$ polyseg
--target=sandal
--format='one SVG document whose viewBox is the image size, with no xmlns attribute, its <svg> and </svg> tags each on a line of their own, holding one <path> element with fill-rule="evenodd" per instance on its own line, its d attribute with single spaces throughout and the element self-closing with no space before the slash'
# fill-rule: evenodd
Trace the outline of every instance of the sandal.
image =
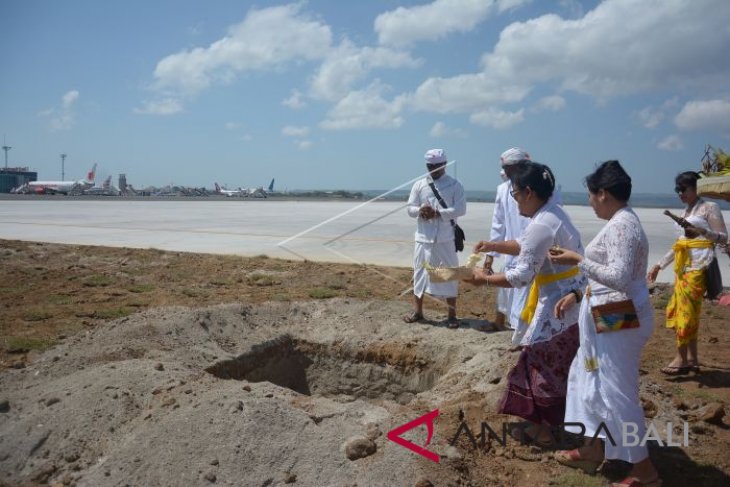
<svg viewBox="0 0 730 487">
<path fill-rule="evenodd" d="M 588 474 L 594 474 L 603 461 L 582 459 L 577 448 L 572 450 L 561 450 L 554 453 L 554 458 L 560 463 L 567 466 L 580 469 Z"/>
<path fill-rule="evenodd" d="M 636 477 L 628 477 L 620 482 L 616 483 L 612 483 L 612 487 L 661 487 L 663 481 L 657 476 L 649 482 L 643 482 Z"/>
<path fill-rule="evenodd" d="M 701 372 L 700 365 L 699 363 L 695 362 L 691 362 L 687 364 L 690 372 L 697 374 Z"/>
<path fill-rule="evenodd" d="M 666 375 L 671 376 L 687 375 L 690 371 L 691 367 L 687 365 L 682 366 L 666 366 L 659 371 Z"/>
<path fill-rule="evenodd" d="M 446 322 L 448 328 L 451 329 L 458 329 L 460 325 L 460 321 L 457 318 L 453 317 L 449 317 Z"/>
<path fill-rule="evenodd" d="M 403 316 L 402 318 L 405 323 L 410 323 L 419 322 L 424 319 L 424 318 L 423 314 L 414 311 L 410 313 Z"/>
</svg>

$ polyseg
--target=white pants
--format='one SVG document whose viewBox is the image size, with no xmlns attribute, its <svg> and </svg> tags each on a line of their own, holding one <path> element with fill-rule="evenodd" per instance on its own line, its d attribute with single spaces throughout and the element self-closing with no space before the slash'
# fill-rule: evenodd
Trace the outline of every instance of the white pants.
<svg viewBox="0 0 730 487">
<path fill-rule="evenodd" d="M 443 283 L 431 283 L 428 273 L 423 267 L 423 264 L 427 262 L 434 267 L 456 267 L 459 265 L 457 252 L 453 241 L 432 244 L 416 242 L 414 252 L 414 295 L 420 299 L 425 292 L 435 297 L 450 298 L 454 298 L 458 296 L 458 281 L 451 281 Z"/>
</svg>

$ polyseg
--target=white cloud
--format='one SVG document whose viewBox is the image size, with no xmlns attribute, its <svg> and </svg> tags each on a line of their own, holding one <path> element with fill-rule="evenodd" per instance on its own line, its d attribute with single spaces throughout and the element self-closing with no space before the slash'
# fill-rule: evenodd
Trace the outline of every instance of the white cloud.
<svg viewBox="0 0 730 487">
<path fill-rule="evenodd" d="M 259 9 L 251 9 L 242 22 L 230 28 L 227 35 L 204 48 L 198 47 L 167 56 L 158 62 L 154 74 L 155 81 L 154 86 L 157 90 L 182 95 L 194 95 L 218 82 L 223 83 L 232 81 L 239 72 L 270 69 L 283 66 L 286 62 L 322 59 L 330 51 L 332 34 L 329 27 L 321 22 L 311 18 L 301 12 L 302 2 L 288 5 Z"/>
<path fill-rule="evenodd" d="M 501 0 L 497 3 L 493 0 L 436 0 L 428 4 L 411 7 L 400 7 L 396 9 L 379 15 L 374 22 L 374 28 L 381 44 L 406 46 L 419 41 L 440 39 L 453 32 L 469 32 L 488 17 L 496 7 L 500 12 L 515 7 L 526 2 L 522 0 Z"/>
<path fill-rule="evenodd" d="M 441 113 L 469 113 L 487 108 L 496 104 L 519 101 L 523 99 L 529 92 L 529 88 L 516 82 L 504 83 L 484 73 L 458 75 L 451 78 L 429 78 L 420 85 L 413 94 L 408 95 L 408 103 L 414 110 Z"/>
<path fill-rule="evenodd" d="M 539 111 L 549 110 L 552 111 L 559 111 L 565 108 L 566 104 L 566 100 L 562 97 L 558 95 L 553 95 L 541 98 L 537 103 L 535 108 Z"/>
<path fill-rule="evenodd" d="M 228 130 L 236 130 L 242 127 L 242 124 L 237 122 L 228 122 L 225 124 L 225 128 Z"/>
<path fill-rule="evenodd" d="M 730 19 L 730 2 L 723 0 L 700 0 L 693 2 L 678 0 L 605 0 L 580 19 L 566 20 L 554 14 L 545 15 L 525 22 L 515 22 L 504 29 L 493 51 L 483 57 L 484 70 L 503 80 L 518 79 L 528 83 L 558 82 L 563 89 L 599 97 L 633 94 L 660 87 L 674 87 L 723 86 L 730 71 L 727 56 L 730 46 L 727 26 Z"/>
<path fill-rule="evenodd" d="M 292 137 L 306 137 L 309 133 L 309 128 L 305 126 L 300 127 L 294 126 L 286 126 L 282 128 L 282 135 Z"/>
<path fill-rule="evenodd" d="M 657 144 L 657 148 L 662 150 L 669 151 L 678 151 L 685 147 L 682 140 L 678 135 L 674 134 L 667 137 L 663 139 Z"/>
<path fill-rule="evenodd" d="M 646 107 L 637 113 L 637 117 L 644 127 L 651 129 L 656 128 L 664 119 L 665 115 L 663 111 L 659 109 L 652 107 Z"/>
<path fill-rule="evenodd" d="M 471 122 L 478 125 L 489 126 L 496 129 L 506 129 L 524 121 L 524 108 L 514 112 L 503 111 L 495 108 L 490 108 L 486 110 L 472 114 L 470 117 Z"/>
<path fill-rule="evenodd" d="M 336 104 L 329 112 L 325 120 L 320 123 L 321 128 L 332 130 L 363 129 L 378 128 L 387 129 L 398 128 L 404 123 L 401 114 L 403 107 L 403 102 L 401 98 L 397 98 L 390 103 L 381 97 L 384 88 L 379 82 L 375 82 L 365 90 L 351 92 Z"/>
<path fill-rule="evenodd" d="M 75 105 L 80 96 L 78 90 L 70 90 L 61 97 L 61 106 L 58 108 L 49 108 L 39 112 L 39 116 L 49 118 L 49 123 L 51 131 L 68 130 L 73 127 L 76 121 Z"/>
<path fill-rule="evenodd" d="M 667 100 L 658 107 L 647 106 L 635 114 L 640 123 L 645 127 L 651 129 L 655 128 L 667 118 L 667 111 L 674 111 L 679 102 L 677 97 L 674 97 Z"/>
<path fill-rule="evenodd" d="M 349 40 L 344 40 L 337 49 L 331 52 L 321 65 L 311 81 L 311 95 L 317 99 L 336 101 L 347 95 L 355 83 L 366 78 L 370 71 L 380 68 L 387 68 L 392 69 L 405 67 L 410 68 L 417 67 L 421 62 L 412 58 L 409 53 L 382 47 L 356 47 Z"/>
<path fill-rule="evenodd" d="M 297 110 L 305 107 L 306 103 L 302 100 L 303 95 L 300 91 L 296 90 L 292 90 L 290 97 L 282 101 L 281 104 L 295 110 Z"/>
<path fill-rule="evenodd" d="M 79 92 L 76 90 L 72 90 L 63 95 L 62 100 L 62 104 L 64 109 L 70 109 L 75 103 L 79 97 Z"/>
<path fill-rule="evenodd" d="M 144 102 L 142 108 L 134 108 L 134 113 L 140 114 L 157 115 L 172 115 L 181 112 L 183 108 L 180 100 L 173 98 L 165 98 L 161 99 Z"/>
<path fill-rule="evenodd" d="M 429 133 L 431 137 L 437 138 L 454 136 L 459 137 L 466 137 L 466 132 L 462 129 L 458 128 L 454 128 L 448 127 L 443 121 L 437 121 L 432 127 Z"/>
<path fill-rule="evenodd" d="M 523 5 L 531 2 L 533 0 L 497 0 L 497 7 L 499 14 L 507 10 L 511 10 L 519 7 Z"/>
<path fill-rule="evenodd" d="M 674 119 L 675 125 L 681 130 L 687 131 L 696 130 L 714 130 L 725 135 L 730 134 L 730 100 L 726 99 L 715 99 L 711 100 L 699 100 L 687 102 Z"/>
<path fill-rule="evenodd" d="M 308 140 L 301 140 L 303 141 L 299 141 L 297 145 L 300 150 L 306 150 L 312 147 L 312 142 Z"/>
</svg>

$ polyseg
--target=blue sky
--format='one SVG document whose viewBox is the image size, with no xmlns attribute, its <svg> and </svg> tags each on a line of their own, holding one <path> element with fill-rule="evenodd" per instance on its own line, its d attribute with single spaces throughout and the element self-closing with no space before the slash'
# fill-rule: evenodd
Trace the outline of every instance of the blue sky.
<svg viewBox="0 0 730 487">
<path fill-rule="evenodd" d="M 428 148 L 442 147 L 457 164 L 457 175 L 469 190 L 492 190 L 499 182 L 498 154 L 512 146 L 524 147 L 538 160 L 551 166 L 565 191 L 583 191 L 581 180 L 599 161 L 618 158 L 632 175 L 637 193 L 670 193 L 678 171 L 697 168 L 706 142 L 730 150 L 730 2 L 723 0 L 681 0 L 533 1 L 525 0 L 347 1 L 268 2 L 180 0 L 99 2 L 95 0 L 3 0 L 0 4 L 0 54 L 4 65 L 0 77 L 0 135 L 6 136 L 10 165 L 27 165 L 38 171 L 41 179 L 60 178 L 60 153 L 66 153 L 66 179 L 82 177 L 94 161 L 101 175 L 124 173 L 134 186 L 173 184 L 212 187 L 214 180 L 232 187 L 262 186 L 275 176 L 278 189 L 387 189 L 415 177 L 423 170 L 423 154 Z"/>
</svg>

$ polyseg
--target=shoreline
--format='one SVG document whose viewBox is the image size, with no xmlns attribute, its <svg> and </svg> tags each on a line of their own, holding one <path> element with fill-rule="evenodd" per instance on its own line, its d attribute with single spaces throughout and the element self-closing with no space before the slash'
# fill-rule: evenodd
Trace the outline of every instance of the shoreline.
<svg viewBox="0 0 730 487">
<path fill-rule="evenodd" d="M 183 202 L 278 202 L 349 202 L 359 204 L 367 202 L 380 203 L 406 202 L 407 198 L 396 197 L 378 198 L 374 197 L 356 198 L 295 195 L 288 196 L 284 195 L 269 196 L 265 198 L 249 197 L 227 197 L 218 195 L 202 196 L 115 196 L 93 195 L 45 195 L 0 193 L 0 201 L 56 201 L 60 202 L 69 201 L 105 201 L 116 202 L 137 201 L 158 202 L 162 201 Z M 682 209 L 684 205 L 678 200 L 674 202 L 663 201 L 654 203 L 640 200 L 637 204 L 630 204 L 633 208 L 646 209 Z M 586 198 L 583 204 L 578 198 L 572 197 L 562 206 L 590 207 Z M 467 198 L 467 203 L 494 203 L 494 198 Z M 668 199 L 667 195 L 635 195 L 640 198 Z M 730 203 L 711 200 L 719 203 L 722 210 L 730 210 Z"/>
</svg>

